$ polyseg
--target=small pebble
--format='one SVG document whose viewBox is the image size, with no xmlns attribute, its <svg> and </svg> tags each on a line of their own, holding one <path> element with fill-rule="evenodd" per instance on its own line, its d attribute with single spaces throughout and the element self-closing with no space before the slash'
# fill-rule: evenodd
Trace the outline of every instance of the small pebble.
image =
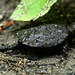
<svg viewBox="0 0 75 75">
<path fill-rule="evenodd" d="M 3 18 L 3 15 L 0 14 L 0 20 L 4 19 Z"/>
</svg>

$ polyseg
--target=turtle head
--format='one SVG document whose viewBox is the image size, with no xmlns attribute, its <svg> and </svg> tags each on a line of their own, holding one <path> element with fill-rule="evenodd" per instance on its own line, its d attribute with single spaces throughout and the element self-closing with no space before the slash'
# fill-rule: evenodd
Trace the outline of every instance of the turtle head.
<svg viewBox="0 0 75 75">
<path fill-rule="evenodd" d="M 75 22 L 73 23 L 69 26 L 68 25 L 68 30 L 71 34 L 75 36 Z"/>
</svg>

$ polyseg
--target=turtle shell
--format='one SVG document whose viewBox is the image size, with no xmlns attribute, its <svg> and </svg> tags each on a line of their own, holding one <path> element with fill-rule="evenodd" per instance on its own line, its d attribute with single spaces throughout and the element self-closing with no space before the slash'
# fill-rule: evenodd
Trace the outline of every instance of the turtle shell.
<svg viewBox="0 0 75 75">
<path fill-rule="evenodd" d="M 51 24 L 45 24 L 47 25 L 42 25 L 37 27 L 33 27 L 28 29 L 20 30 L 22 31 L 17 32 L 17 35 L 19 39 L 19 42 L 23 42 L 21 43 L 32 47 L 50 47 L 55 46 L 62 43 L 67 37 L 68 36 L 68 32 L 67 28 L 63 25 Z"/>
</svg>

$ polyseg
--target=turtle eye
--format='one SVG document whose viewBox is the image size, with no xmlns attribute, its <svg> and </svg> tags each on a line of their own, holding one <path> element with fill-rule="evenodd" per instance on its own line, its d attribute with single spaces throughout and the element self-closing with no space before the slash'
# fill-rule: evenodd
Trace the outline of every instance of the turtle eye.
<svg viewBox="0 0 75 75">
<path fill-rule="evenodd" d="M 73 23 L 72 24 L 72 30 L 75 34 L 75 22 Z"/>
<path fill-rule="evenodd" d="M 74 30 L 75 28 L 75 23 L 73 26 Z"/>
<path fill-rule="evenodd" d="M 73 24 L 72 22 L 71 29 L 72 32 L 75 36 L 75 21 Z"/>
</svg>

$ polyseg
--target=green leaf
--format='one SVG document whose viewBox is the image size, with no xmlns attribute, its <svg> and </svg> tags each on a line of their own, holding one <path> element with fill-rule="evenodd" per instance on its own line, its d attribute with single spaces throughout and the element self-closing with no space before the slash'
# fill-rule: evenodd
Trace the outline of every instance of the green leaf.
<svg viewBox="0 0 75 75">
<path fill-rule="evenodd" d="M 40 17 L 46 14 L 50 9 L 50 7 L 58 0 L 22 0 L 15 10 L 10 17 L 12 19 L 18 21 L 26 21 L 35 20 Z"/>
</svg>

